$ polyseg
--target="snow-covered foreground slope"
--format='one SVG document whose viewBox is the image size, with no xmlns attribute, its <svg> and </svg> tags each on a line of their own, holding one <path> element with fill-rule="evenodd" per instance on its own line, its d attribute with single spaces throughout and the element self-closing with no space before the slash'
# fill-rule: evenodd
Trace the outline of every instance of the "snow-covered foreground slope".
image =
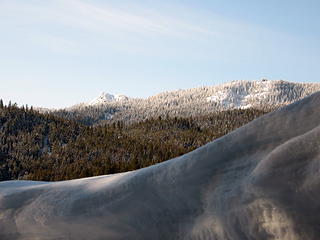
<svg viewBox="0 0 320 240">
<path fill-rule="evenodd" d="M 319 108 L 320 94 L 318 93 L 265 116 L 209 144 L 181 157 L 147 168 L 121 174 L 52 183 L 13 181 L 0 183 L 0 239 L 17 239 L 21 240 L 32 239 L 203 239 L 226 240 L 266 239 L 297 240 L 319 239 L 320 235 L 320 114 Z"/>
</svg>

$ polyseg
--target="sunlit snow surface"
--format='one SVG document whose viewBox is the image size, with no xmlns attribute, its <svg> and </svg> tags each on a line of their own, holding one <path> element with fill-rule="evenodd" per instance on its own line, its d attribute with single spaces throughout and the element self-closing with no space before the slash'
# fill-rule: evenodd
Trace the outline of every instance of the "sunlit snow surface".
<svg viewBox="0 0 320 240">
<path fill-rule="evenodd" d="M 200 106 L 207 103 L 215 103 L 217 109 L 224 110 L 236 108 L 243 108 L 267 106 L 275 105 L 274 106 L 289 104 L 320 90 L 320 83 L 293 83 L 280 80 L 276 81 L 263 80 L 257 81 L 248 81 L 240 80 L 212 86 L 165 92 L 158 94 L 147 99 L 139 99 L 129 98 L 124 95 L 114 95 L 107 93 L 103 93 L 89 103 L 84 103 L 79 106 L 98 106 L 112 104 L 120 106 L 126 101 L 129 106 L 138 104 L 145 105 L 147 109 L 152 105 L 173 105 L 182 106 L 186 104 L 200 104 Z"/>
<path fill-rule="evenodd" d="M 274 89 L 273 82 L 269 81 L 256 81 L 254 87 L 246 88 L 238 88 L 239 82 L 234 82 L 229 84 L 225 84 L 221 90 L 217 90 L 214 96 L 207 97 L 207 101 L 216 103 L 221 106 L 225 109 L 240 108 L 244 109 L 252 107 L 258 102 L 261 101 L 261 102 L 271 95 L 273 94 Z M 274 103 L 276 104 L 282 103 L 278 101 Z M 231 86 L 235 84 L 237 86 Z"/>
<path fill-rule="evenodd" d="M 39 239 L 202 239 L 225 240 L 267 239 L 288 240 L 317 240 L 320 236 L 320 126 L 320 93 L 262 117 L 235 131 L 186 155 L 151 167 L 127 173 L 51 183 L 20 181 L 0 182 L 0 239 L 16 239 L 20 240 Z"/>
<path fill-rule="evenodd" d="M 59 115 L 70 117 L 80 117 L 84 119 L 92 119 L 93 124 L 98 124 L 105 120 L 120 121 L 127 123 L 137 122 L 152 118 L 165 117 L 185 117 L 207 115 L 221 111 L 235 109 L 257 108 L 260 109 L 275 109 L 292 103 L 310 95 L 320 90 L 320 83 L 297 83 L 280 80 L 268 81 L 270 80 L 251 81 L 239 80 L 213 86 L 201 87 L 182 90 L 163 92 L 144 99 L 140 98 L 130 98 L 123 95 L 115 95 L 103 93 L 92 101 L 87 103 L 81 103 L 65 109 L 61 109 Z M 39 111 L 46 112 L 51 110 L 39 109 Z"/>
<path fill-rule="evenodd" d="M 106 104 L 112 102 L 119 102 L 123 101 L 128 100 L 128 98 L 127 96 L 118 94 L 119 95 L 113 95 L 108 93 L 102 92 L 98 97 L 94 99 L 86 105 L 91 106 L 99 105 L 104 104 Z"/>
</svg>

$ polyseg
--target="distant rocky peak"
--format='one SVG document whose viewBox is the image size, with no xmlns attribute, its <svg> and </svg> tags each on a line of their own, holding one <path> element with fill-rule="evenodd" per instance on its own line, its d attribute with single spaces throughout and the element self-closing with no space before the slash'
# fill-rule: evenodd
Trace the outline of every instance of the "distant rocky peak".
<svg viewBox="0 0 320 240">
<path fill-rule="evenodd" d="M 90 102 L 89 101 L 88 105 L 100 105 L 116 101 L 123 101 L 128 99 L 128 97 L 124 95 L 119 94 L 115 95 L 109 93 L 103 92 L 101 94 Z"/>
</svg>

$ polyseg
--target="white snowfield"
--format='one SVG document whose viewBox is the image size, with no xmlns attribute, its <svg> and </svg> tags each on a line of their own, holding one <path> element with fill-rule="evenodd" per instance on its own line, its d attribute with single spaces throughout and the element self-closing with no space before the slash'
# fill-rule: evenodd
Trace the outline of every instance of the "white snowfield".
<svg viewBox="0 0 320 240">
<path fill-rule="evenodd" d="M 26 181 L 9 181 L 0 183 L 0 240 L 75 239 L 137 239 L 156 240 L 173 239 L 252 240 L 318 240 L 320 236 L 320 151 L 320 92 L 260 118 L 233 132 L 186 155 L 148 168 L 121 174 L 50 183 Z"/>
</svg>

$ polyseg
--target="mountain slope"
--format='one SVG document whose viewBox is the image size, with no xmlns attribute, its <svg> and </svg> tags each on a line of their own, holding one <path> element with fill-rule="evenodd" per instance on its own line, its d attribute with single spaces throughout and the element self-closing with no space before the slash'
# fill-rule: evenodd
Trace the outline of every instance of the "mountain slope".
<svg viewBox="0 0 320 240">
<path fill-rule="evenodd" d="M 320 182 L 320 112 L 318 108 L 320 101 L 320 94 L 318 93 L 303 100 L 264 116 L 225 136 L 181 157 L 147 168 L 121 174 L 53 183 L 14 181 L 0 183 L 0 239 L 31 239 L 204 239 L 227 240 L 265 239 L 298 240 L 315 240 L 319 238 Z"/>
<path fill-rule="evenodd" d="M 283 81 L 274 81 L 262 80 L 260 81 L 235 81 L 215 86 L 195 88 L 191 89 L 166 92 L 144 99 L 127 98 L 126 96 L 119 97 L 104 93 L 90 103 L 77 105 L 63 111 L 56 111 L 57 115 L 73 119 L 77 118 L 87 125 L 118 121 L 133 122 L 139 121 L 151 118 L 164 117 L 168 116 L 173 117 L 189 117 L 207 114 L 223 110 L 251 108 L 264 109 L 274 109 L 297 101 L 315 92 L 320 91 L 320 83 L 295 83 Z"/>
</svg>

